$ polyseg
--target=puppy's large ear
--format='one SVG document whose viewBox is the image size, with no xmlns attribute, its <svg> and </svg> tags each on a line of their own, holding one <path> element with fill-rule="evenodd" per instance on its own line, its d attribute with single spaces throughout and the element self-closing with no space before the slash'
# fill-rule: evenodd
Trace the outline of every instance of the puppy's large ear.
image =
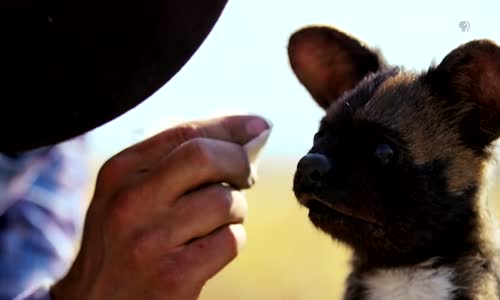
<svg viewBox="0 0 500 300">
<path fill-rule="evenodd" d="M 475 147 L 483 147 L 500 137 L 500 47 L 492 41 L 483 39 L 469 42 L 450 52 L 434 70 L 430 70 L 427 76 L 428 81 L 438 93 L 445 94 L 454 104 L 461 103 L 473 108 L 471 112 L 467 113 L 462 130 L 466 131 L 469 142 L 474 142 Z"/>
<path fill-rule="evenodd" d="M 306 88 L 318 104 L 325 109 L 340 96 L 345 92 L 355 87 L 367 74 L 378 71 L 384 68 L 385 64 L 381 56 L 377 53 L 364 46 L 361 42 L 331 27 L 317 26 L 310 26 L 302 29 L 294 33 L 289 40 L 288 51 L 289 60 L 292 68 L 299 80 Z"/>
</svg>

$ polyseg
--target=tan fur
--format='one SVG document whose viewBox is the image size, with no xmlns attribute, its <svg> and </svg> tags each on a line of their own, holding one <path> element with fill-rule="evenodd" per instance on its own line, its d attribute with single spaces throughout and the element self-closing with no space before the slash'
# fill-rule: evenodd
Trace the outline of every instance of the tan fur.
<svg viewBox="0 0 500 300">
<path fill-rule="evenodd" d="M 422 165 L 437 160 L 447 160 L 452 164 L 447 172 L 448 186 L 448 191 L 452 193 L 459 193 L 471 185 L 475 185 L 482 172 L 481 159 L 470 149 L 460 144 L 458 128 L 439 121 L 446 112 L 442 107 L 438 107 L 435 100 L 426 88 L 416 81 L 412 75 L 400 74 L 386 81 L 380 88 L 369 103 L 355 113 L 355 118 L 373 121 L 382 124 L 387 127 L 399 131 L 410 146 L 409 150 L 413 157 L 415 164 Z M 424 124 L 420 127 L 416 127 L 415 124 Z"/>
<path fill-rule="evenodd" d="M 490 300 L 497 299 L 497 288 L 498 288 L 496 279 L 493 274 L 489 272 L 487 273 L 483 272 L 479 267 L 483 262 L 481 258 L 477 257 L 467 257 L 462 259 L 456 267 L 455 272 L 461 275 L 460 278 L 473 278 L 473 281 L 468 281 L 458 282 L 459 285 L 468 287 L 470 291 L 469 293 L 472 300 Z"/>
</svg>

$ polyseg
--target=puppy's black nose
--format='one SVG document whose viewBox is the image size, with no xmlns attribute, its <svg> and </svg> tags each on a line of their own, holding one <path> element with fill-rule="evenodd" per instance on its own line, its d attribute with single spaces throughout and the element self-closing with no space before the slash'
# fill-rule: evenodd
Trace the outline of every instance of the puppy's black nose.
<svg viewBox="0 0 500 300">
<path fill-rule="evenodd" d="M 321 180 L 329 171 L 331 167 L 330 161 L 325 155 L 318 153 L 309 153 L 302 158 L 298 163 L 297 170 L 300 175 L 302 180 L 307 184 L 312 185 L 316 185 L 321 182 Z"/>
</svg>

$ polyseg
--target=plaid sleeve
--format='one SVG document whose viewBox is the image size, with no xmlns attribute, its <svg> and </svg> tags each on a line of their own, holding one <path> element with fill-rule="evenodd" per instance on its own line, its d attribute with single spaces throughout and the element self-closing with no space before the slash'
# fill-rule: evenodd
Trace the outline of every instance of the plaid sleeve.
<svg viewBox="0 0 500 300">
<path fill-rule="evenodd" d="M 48 148 L 39 149 L 14 157 L 0 156 L 0 300 L 10 300 L 24 291 L 41 286 L 47 286 L 64 275 L 74 258 L 75 250 L 81 234 L 85 212 L 89 173 L 85 141 L 82 137 Z M 33 298 L 38 294 L 33 294 L 30 299 L 46 299 L 44 298 Z"/>
</svg>

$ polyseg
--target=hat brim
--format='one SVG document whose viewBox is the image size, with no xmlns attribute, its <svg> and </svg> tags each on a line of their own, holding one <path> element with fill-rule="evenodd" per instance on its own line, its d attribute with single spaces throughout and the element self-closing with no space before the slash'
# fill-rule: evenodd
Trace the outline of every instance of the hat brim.
<svg viewBox="0 0 500 300">
<path fill-rule="evenodd" d="M 1 104 L 0 131 L 0 152 L 18 152 L 60 142 L 89 131 L 113 119 L 134 107 L 154 93 L 176 74 L 200 46 L 212 29 L 223 10 L 228 0 L 144 0 L 140 1 L 96 0 L 79 1 L 49 0 L 45 1 L 13 1 L 10 7 L 0 6 L 0 32 L 3 38 L 0 59 Z"/>
</svg>

